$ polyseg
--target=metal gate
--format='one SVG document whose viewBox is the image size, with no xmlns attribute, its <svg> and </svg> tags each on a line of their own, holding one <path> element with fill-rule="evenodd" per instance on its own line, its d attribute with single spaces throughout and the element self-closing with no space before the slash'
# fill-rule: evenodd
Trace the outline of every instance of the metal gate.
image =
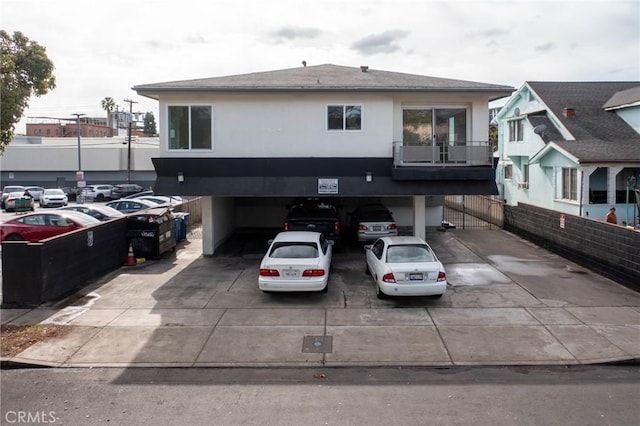
<svg viewBox="0 0 640 426">
<path fill-rule="evenodd" d="M 503 228 L 504 220 L 504 203 L 500 200 L 496 200 L 486 196 L 470 195 L 451 195 L 445 197 L 445 203 L 443 211 L 443 226 L 458 229 L 499 229 Z"/>
</svg>

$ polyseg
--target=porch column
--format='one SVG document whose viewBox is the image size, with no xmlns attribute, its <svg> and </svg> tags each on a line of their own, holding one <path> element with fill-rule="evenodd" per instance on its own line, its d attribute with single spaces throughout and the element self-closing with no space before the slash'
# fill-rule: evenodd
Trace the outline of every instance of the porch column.
<svg viewBox="0 0 640 426">
<path fill-rule="evenodd" d="M 611 206 L 616 204 L 616 178 L 619 173 L 623 170 L 623 167 L 608 167 L 607 184 L 607 203 Z"/>
<path fill-rule="evenodd" d="M 580 201 L 582 208 L 590 204 L 590 198 L 589 196 L 591 188 L 590 183 L 590 178 L 591 174 L 597 170 L 597 167 L 582 167 L 582 182 L 581 186 L 582 190 Z M 581 209 L 582 215 L 585 212 Z"/>
<path fill-rule="evenodd" d="M 213 197 L 209 196 L 201 196 L 202 216 L 202 245 L 203 255 L 214 255 L 214 237 L 213 214 Z"/>
<path fill-rule="evenodd" d="M 413 218 L 414 236 L 416 236 L 426 240 L 426 208 L 425 195 L 420 195 L 418 196 L 413 196 Z"/>
</svg>

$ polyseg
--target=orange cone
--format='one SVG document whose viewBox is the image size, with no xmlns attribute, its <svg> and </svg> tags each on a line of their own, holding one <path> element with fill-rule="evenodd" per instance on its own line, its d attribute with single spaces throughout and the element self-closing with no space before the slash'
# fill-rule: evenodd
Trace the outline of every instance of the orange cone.
<svg viewBox="0 0 640 426">
<path fill-rule="evenodd" d="M 136 260 L 134 256 L 132 245 L 131 242 L 129 248 L 129 249 L 126 261 L 125 266 L 135 266 L 136 264 Z"/>
</svg>

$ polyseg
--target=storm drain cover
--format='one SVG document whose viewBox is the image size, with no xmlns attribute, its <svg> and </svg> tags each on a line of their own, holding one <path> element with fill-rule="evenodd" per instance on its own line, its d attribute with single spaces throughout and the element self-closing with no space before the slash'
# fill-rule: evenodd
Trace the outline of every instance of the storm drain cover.
<svg viewBox="0 0 640 426">
<path fill-rule="evenodd" d="M 303 344 L 302 353 L 332 353 L 332 336 L 303 336 Z"/>
</svg>

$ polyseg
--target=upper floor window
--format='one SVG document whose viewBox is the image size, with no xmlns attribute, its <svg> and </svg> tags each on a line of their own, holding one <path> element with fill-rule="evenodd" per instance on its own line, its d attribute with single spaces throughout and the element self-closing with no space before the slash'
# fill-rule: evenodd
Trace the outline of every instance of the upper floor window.
<svg viewBox="0 0 640 426">
<path fill-rule="evenodd" d="M 573 168 L 562 168 L 562 198 L 568 200 L 572 200 L 577 201 L 577 186 L 578 188 L 577 179 L 577 169 Z"/>
<path fill-rule="evenodd" d="M 512 179 L 513 169 L 513 168 L 512 164 L 506 164 L 504 167 L 504 178 L 507 179 Z"/>
<path fill-rule="evenodd" d="M 204 105 L 193 105 L 189 106 L 168 106 L 168 149 L 183 150 L 212 149 L 213 145 L 213 124 L 212 107 Z"/>
<path fill-rule="evenodd" d="M 524 119 L 515 119 L 509 121 L 509 142 L 522 141 L 523 137 Z"/>
<path fill-rule="evenodd" d="M 362 105 L 329 105 L 327 108 L 327 130 L 338 130 L 357 131 L 362 130 Z"/>
</svg>

